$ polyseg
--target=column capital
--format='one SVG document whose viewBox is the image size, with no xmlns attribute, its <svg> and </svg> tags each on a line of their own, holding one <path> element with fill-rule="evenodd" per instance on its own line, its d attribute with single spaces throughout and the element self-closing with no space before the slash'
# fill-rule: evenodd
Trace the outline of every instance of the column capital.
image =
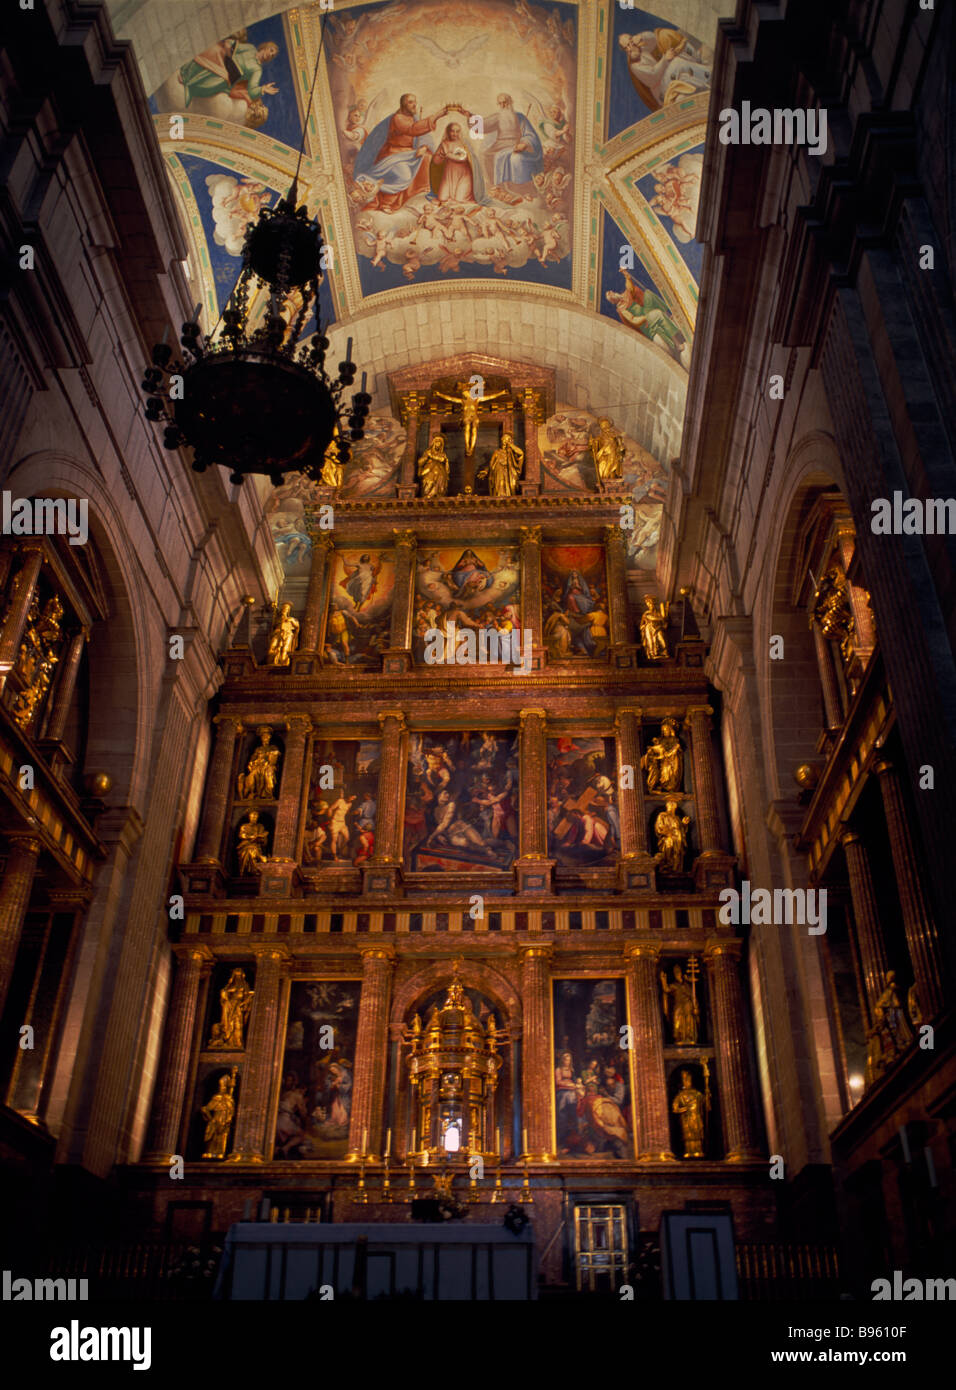
<svg viewBox="0 0 956 1390">
<path fill-rule="evenodd" d="M 624 951 L 625 958 L 631 959 L 642 958 L 648 958 L 655 962 L 660 959 L 662 947 L 658 944 L 649 942 L 636 942 L 627 944 Z"/>
<path fill-rule="evenodd" d="M 518 948 L 520 956 L 526 961 L 533 958 L 540 958 L 546 960 L 550 960 L 553 954 L 553 947 L 551 943 L 538 943 L 538 944 L 522 946 Z"/>
<path fill-rule="evenodd" d="M 172 946 L 172 950 L 177 962 L 181 964 L 190 961 L 197 963 L 201 966 L 203 963 L 212 964 L 216 959 L 215 953 L 206 944 L 185 944 L 180 942 Z"/>
<path fill-rule="evenodd" d="M 894 765 L 890 760 L 883 756 L 879 756 L 873 764 L 872 769 L 878 776 L 882 777 L 894 772 L 896 770 Z"/>
<path fill-rule="evenodd" d="M 395 951 L 393 947 L 389 946 L 369 946 L 360 949 L 360 953 L 363 963 L 375 959 L 381 959 L 393 964 L 395 960 Z"/>
<path fill-rule="evenodd" d="M 859 843 L 861 838 L 858 832 L 851 828 L 847 828 L 840 834 L 840 842 L 843 847 L 849 844 Z"/>
<path fill-rule="evenodd" d="M 614 728 L 619 728 L 622 720 L 625 716 L 633 716 L 639 724 L 643 722 L 643 711 L 641 707 L 629 706 L 619 707 L 615 712 L 614 723 Z"/>
<path fill-rule="evenodd" d="M 236 733 L 242 732 L 243 727 L 243 716 L 236 714 L 218 714 L 214 716 L 212 721 L 214 725 L 224 727 L 230 723 L 235 726 Z"/>
<path fill-rule="evenodd" d="M 705 960 L 712 960 L 722 957 L 726 957 L 734 961 L 740 961 L 742 953 L 742 942 L 736 938 L 716 939 L 707 940 L 703 953 Z"/>
<path fill-rule="evenodd" d="M 312 541 L 313 547 L 320 546 L 326 550 L 331 550 L 334 545 L 334 539 L 332 531 L 325 529 L 320 529 L 317 528 L 309 530 L 309 534 Z"/>
<path fill-rule="evenodd" d="M 415 531 L 411 529 L 392 528 L 396 546 L 403 548 L 407 548 L 413 552 L 417 549 L 418 540 Z"/>
<path fill-rule="evenodd" d="M 542 539 L 543 529 L 541 525 L 536 524 L 532 525 L 524 525 L 519 528 L 519 532 L 522 546 L 529 545 L 541 545 Z"/>
<path fill-rule="evenodd" d="M 625 546 L 625 540 L 622 528 L 617 523 L 604 525 L 603 529 L 605 544 L 609 547 L 615 547 L 623 549 Z"/>
<path fill-rule="evenodd" d="M 281 718 L 285 728 L 290 731 L 296 730 L 304 734 L 308 734 L 313 727 L 311 718 L 309 715 L 298 713 L 284 713 Z"/>
<path fill-rule="evenodd" d="M 532 707 L 520 710 L 518 715 L 519 721 L 519 727 L 523 727 L 525 721 L 533 717 L 539 717 L 545 721 L 547 717 L 547 712 L 544 708 L 538 707 Z"/>
<path fill-rule="evenodd" d="M 424 394 L 413 390 L 403 393 L 400 397 L 400 410 L 403 424 L 407 422 L 407 418 L 412 415 L 416 416 L 420 414 L 425 403 L 426 399 Z"/>
<path fill-rule="evenodd" d="M 387 721 L 393 719 L 397 721 L 399 725 L 399 732 L 404 731 L 407 727 L 404 711 L 397 709 L 378 712 L 376 716 L 380 729 L 384 732 Z"/>
<path fill-rule="evenodd" d="M 27 832 L 13 831 L 6 834 L 5 838 L 9 841 L 11 849 L 15 848 L 24 854 L 38 856 L 42 848 L 42 841 L 36 836 Z"/>
<path fill-rule="evenodd" d="M 277 945 L 273 944 L 268 946 L 251 947 L 251 953 L 257 963 L 272 960 L 281 963 L 291 958 L 287 945 Z"/>
<path fill-rule="evenodd" d="M 685 724 L 689 726 L 694 715 L 699 715 L 709 720 L 714 715 L 714 709 L 708 704 L 689 705 L 686 710 Z"/>
</svg>

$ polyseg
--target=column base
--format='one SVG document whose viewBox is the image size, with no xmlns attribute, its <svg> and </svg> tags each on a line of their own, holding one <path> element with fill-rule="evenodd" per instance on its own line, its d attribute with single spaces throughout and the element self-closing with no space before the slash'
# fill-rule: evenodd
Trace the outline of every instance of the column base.
<svg viewBox="0 0 956 1390">
<path fill-rule="evenodd" d="M 617 892 L 638 894 L 645 893 L 652 893 L 656 892 L 655 867 L 655 857 L 647 852 L 636 852 L 619 858 L 617 866 Z"/>
<path fill-rule="evenodd" d="M 263 1165 L 266 1161 L 265 1156 L 259 1152 L 238 1152 L 234 1151 L 228 1155 L 224 1162 L 229 1163 L 249 1163 L 259 1165 Z"/>
<path fill-rule="evenodd" d="M 735 857 L 720 851 L 707 851 L 698 856 L 694 863 L 693 874 L 695 889 L 704 890 L 734 886 L 734 870 L 736 863 Z"/>
<path fill-rule="evenodd" d="M 418 483 L 400 484 L 397 487 L 397 499 L 400 501 L 410 501 L 416 498 L 418 494 Z"/>
<path fill-rule="evenodd" d="M 292 676 L 309 676 L 318 674 L 321 667 L 321 659 L 318 651 L 300 651 L 292 654 L 288 670 Z"/>
<path fill-rule="evenodd" d="M 724 1161 L 730 1163 L 738 1163 L 761 1162 L 765 1161 L 765 1156 L 755 1149 L 743 1149 L 728 1152 L 724 1157 Z"/>
<path fill-rule="evenodd" d="M 400 864 L 373 863 L 362 866 L 363 886 L 363 895 L 368 897 L 397 895 L 402 890 L 402 870 Z"/>
<path fill-rule="evenodd" d="M 638 1154 L 637 1159 L 637 1163 L 666 1162 L 672 1162 L 676 1161 L 675 1156 L 670 1150 L 666 1151 L 643 1153 Z"/>
<path fill-rule="evenodd" d="M 188 865 L 179 865 L 178 872 L 181 886 L 185 895 L 193 894 L 209 897 L 226 897 L 226 876 L 220 861 L 213 860 L 196 862 Z"/>
<path fill-rule="evenodd" d="M 411 671 L 413 664 L 413 655 L 410 649 L 389 648 L 384 651 L 382 668 L 383 674 L 403 674 Z"/>
<path fill-rule="evenodd" d="M 270 859 L 263 865 L 258 877 L 257 897 L 291 898 L 298 881 L 297 863 L 290 859 Z"/>
<path fill-rule="evenodd" d="M 627 669 L 638 667 L 637 647 L 629 643 L 617 643 L 608 648 L 608 657 L 610 664 L 618 668 Z"/>
<path fill-rule="evenodd" d="M 527 857 L 515 861 L 514 866 L 516 890 L 517 894 L 549 894 L 552 890 L 552 877 L 556 861 L 544 857 L 538 858 Z"/>
</svg>

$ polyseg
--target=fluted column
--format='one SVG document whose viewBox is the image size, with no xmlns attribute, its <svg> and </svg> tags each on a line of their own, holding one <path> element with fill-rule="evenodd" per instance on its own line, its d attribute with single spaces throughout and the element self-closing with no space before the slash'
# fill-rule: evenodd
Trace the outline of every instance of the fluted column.
<svg viewBox="0 0 956 1390">
<path fill-rule="evenodd" d="M 0 1014 L 3 1008 L 14 970 L 23 926 L 33 885 L 41 843 L 39 839 L 28 835 L 13 834 L 9 838 L 9 850 L 0 890 Z"/>
<path fill-rule="evenodd" d="M 399 673 L 409 668 L 411 659 L 410 641 L 413 600 L 415 554 L 417 547 L 417 538 L 414 531 L 394 528 L 393 532 L 395 539 L 395 571 L 389 649 L 384 670 Z"/>
<path fill-rule="evenodd" d="M 229 1156 L 232 1161 L 263 1162 L 271 1145 L 271 1136 L 266 1137 L 270 1092 L 275 1070 L 274 1059 L 278 1029 L 280 987 L 285 948 L 271 947 L 255 951 L 256 969 L 254 997 L 240 1079 L 238 1111 L 233 1148 Z"/>
<path fill-rule="evenodd" d="M 314 652 L 318 647 L 323 613 L 327 571 L 333 545 L 332 534 L 327 531 L 313 532 L 310 575 L 301 627 L 299 652 Z"/>
<path fill-rule="evenodd" d="M 553 1103 L 553 1075 L 550 1016 L 551 975 L 549 965 L 552 946 L 541 944 L 522 948 L 523 1070 L 522 1097 L 522 1129 L 527 1133 L 528 1155 L 537 1161 L 551 1159 L 551 1115 Z"/>
<path fill-rule="evenodd" d="M 532 632 L 532 649 L 540 649 L 543 644 L 543 625 L 541 579 L 541 553 L 542 527 L 536 525 L 520 527 L 521 608 L 523 625 Z"/>
<path fill-rule="evenodd" d="M 621 830 L 621 855 L 625 857 L 648 852 L 647 835 L 647 818 L 644 802 L 639 733 L 642 717 L 641 709 L 623 708 L 616 711 L 615 724 L 617 739 L 618 789 L 617 796 Z M 633 790 L 621 786 L 625 768 L 630 768 L 633 781 Z"/>
<path fill-rule="evenodd" d="M 842 703 L 835 673 L 831 648 L 817 624 L 812 622 L 811 627 L 823 695 L 825 716 L 827 723 L 827 732 L 841 728 L 843 721 Z"/>
<path fill-rule="evenodd" d="M 297 838 L 302 795 L 303 774 L 308 736 L 312 727 L 310 717 L 303 715 L 290 715 L 285 719 L 286 739 L 281 775 L 279 804 L 276 819 L 272 857 L 276 859 L 294 859 L 297 846 Z"/>
<path fill-rule="evenodd" d="M 622 528 L 618 525 L 609 525 L 604 527 L 610 612 L 610 638 L 612 654 L 623 650 L 629 640 L 626 568 L 626 542 Z"/>
<path fill-rule="evenodd" d="M 401 709 L 379 713 L 378 720 L 381 732 L 381 750 L 376 821 L 376 848 L 374 859 L 375 864 L 391 865 L 400 863 L 402 838 L 401 795 L 404 766 L 406 722 Z"/>
<path fill-rule="evenodd" d="M 867 852 L 858 834 L 849 830 L 840 837 L 847 865 L 864 997 L 862 1003 L 867 1024 L 873 1022 L 873 1008 L 883 989 L 888 965 L 883 932 Z"/>
<path fill-rule="evenodd" d="M 73 636 L 66 653 L 60 665 L 60 674 L 55 691 L 52 712 L 44 734 L 44 738 L 58 741 L 62 738 L 73 697 L 83 651 L 89 636 L 89 629 L 84 627 Z"/>
<path fill-rule="evenodd" d="M 213 721 L 216 726 L 216 735 L 210 765 L 206 796 L 194 860 L 198 863 L 218 864 L 224 828 L 224 821 L 230 793 L 236 740 L 243 725 L 240 717 L 217 715 Z"/>
<path fill-rule="evenodd" d="M 204 971 L 209 971 L 213 958 L 207 946 L 175 948 L 177 959 L 176 970 L 164 1039 L 162 1071 L 153 1107 L 149 1149 L 143 1161 L 169 1163 L 179 1150 L 183 1110 L 196 1024 L 199 988 Z"/>
<path fill-rule="evenodd" d="M 0 628 L 0 691 L 10 671 L 16 662 L 31 603 L 42 566 L 43 556 L 42 548 L 38 546 L 18 547 L 23 557 L 23 562 L 13 580 L 10 600 Z"/>
<path fill-rule="evenodd" d="M 941 986 L 942 960 L 936 924 L 923 890 L 918 862 L 908 822 L 896 771 L 889 761 L 882 759 L 875 766 L 880 785 L 907 945 L 913 971 L 917 997 L 923 1020 L 933 1019 L 943 1006 L 943 994 Z"/>
<path fill-rule="evenodd" d="M 664 1045 L 658 981 L 659 946 L 637 943 L 627 948 L 628 967 L 626 972 L 630 1020 L 633 1031 L 633 1077 L 635 1089 L 636 1153 L 641 1161 L 672 1159 L 666 1080 L 663 1049 Z"/>
<path fill-rule="evenodd" d="M 425 404 L 425 398 L 422 394 L 412 391 L 403 396 L 401 404 L 401 413 L 406 432 L 406 437 L 399 478 L 399 489 L 407 489 L 404 495 L 408 497 L 414 496 L 417 491 L 417 478 L 418 436 L 421 417 Z"/>
<path fill-rule="evenodd" d="M 520 401 L 524 422 L 524 438 L 525 454 L 524 473 L 521 489 L 522 495 L 536 495 L 541 491 L 540 468 L 540 452 L 538 446 L 538 425 L 541 418 L 541 405 L 539 393 L 534 388 L 525 388 L 521 393 Z"/>
<path fill-rule="evenodd" d="M 370 947 L 362 951 L 363 974 L 358 1023 L 349 1140 L 350 1158 L 363 1152 L 378 1156 L 383 1149 L 382 1120 L 385 1097 L 385 1083 L 388 1049 L 388 1019 L 393 961 L 393 953 L 390 947 Z"/>
<path fill-rule="evenodd" d="M 737 940 L 708 943 L 705 950 L 714 1022 L 718 1091 L 728 1161 L 742 1161 L 761 1157 L 753 1092 L 753 1083 L 747 1045 L 748 1029 L 746 1012 L 739 971 L 740 944 Z"/>
<path fill-rule="evenodd" d="M 720 841 L 719 820 L 713 771 L 710 736 L 712 708 L 708 706 L 698 706 L 689 708 L 685 727 L 690 731 L 691 751 L 694 774 L 694 785 L 698 835 L 701 854 L 721 853 L 723 848 Z"/>
<path fill-rule="evenodd" d="M 539 860 L 548 858 L 547 828 L 546 759 L 546 711 L 540 708 L 522 709 L 519 714 L 519 753 L 520 799 L 519 836 L 520 858 L 524 860 Z"/>
</svg>

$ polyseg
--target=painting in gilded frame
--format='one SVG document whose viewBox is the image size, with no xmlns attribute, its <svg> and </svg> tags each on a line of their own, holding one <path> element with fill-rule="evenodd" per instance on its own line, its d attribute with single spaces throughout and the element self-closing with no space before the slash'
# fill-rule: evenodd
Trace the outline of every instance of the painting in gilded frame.
<svg viewBox="0 0 956 1390">
<path fill-rule="evenodd" d="M 625 984 L 619 979 L 557 980 L 553 981 L 555 1131 L 558 1157 L 574 1158 L 629 1158 L 634 1155 L 628 1051 L 621 1047 L 626 1023 Z"/>
<path fill-rule="evenodd" d="M 362 985 L 360 980 L 294 980 L 291 985 L 273 1155 L 276 1160 L 342 1159 L 348 1151 L 359 1006 Z"/>
</svg>

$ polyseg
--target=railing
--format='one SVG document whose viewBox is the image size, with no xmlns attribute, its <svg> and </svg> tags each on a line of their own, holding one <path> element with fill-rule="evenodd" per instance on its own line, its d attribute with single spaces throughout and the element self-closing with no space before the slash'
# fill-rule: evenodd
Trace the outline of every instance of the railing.
<svg viewBox="0 0 956 1390">
<path fill-rule="evenodd" d="M 736 1262 L 740 1300 L 748 1301 L 797 1301 L 838 1298 L 841 1290 L 836 1249 L 831 1246 L 782 1243 L 742 1243 L 736 1245 Z"/>
<path fill-rule="evenodd" d="M 182 1242 L 139 1241 L 65 1247 L 53 1252 L 42 1271 L 37 1271 L 38 1277 L 58 1279 L 88 1279 L 88 1298 L 92 1301 L 105 1299 L 162 1301 L 210 1297 L 221 1253 L 221 1246 L 187 1244 Z"/>
</svg>

